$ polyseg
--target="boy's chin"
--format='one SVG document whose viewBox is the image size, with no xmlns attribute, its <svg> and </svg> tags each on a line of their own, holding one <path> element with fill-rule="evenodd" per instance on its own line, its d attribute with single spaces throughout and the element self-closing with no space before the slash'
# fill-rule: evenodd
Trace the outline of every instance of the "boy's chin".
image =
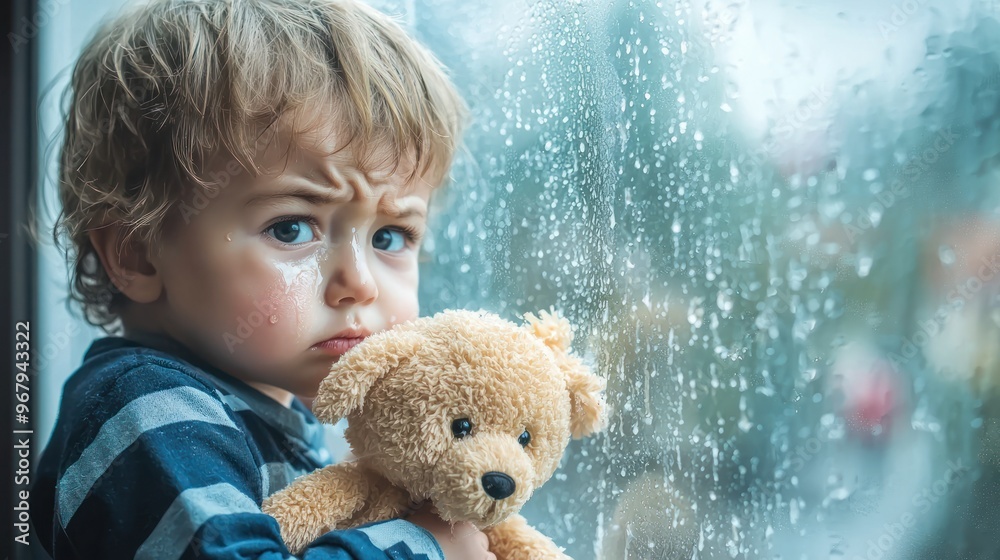
<svg viewBox="0 0 1000 560">
<path fill-rule="evenodd" d="M 311 390 L 306 389 L 301 391 L 293 391 L 292 393 L 297 397 L 304 402 L 307 401 L 311 401 L 316 398 L 318 390 Z"/>
<path fill-rule="evenodd" d="M 244 370 L 244 376 L 236 375 L 245 381 L 252 380 L 258 384 L 271 386 L 277 390 L 290 393 L 303 399 L 314 399 L 321 383 L 328 375 L 331 367 L 335 360 L 328 356 L 318 356 L 304 360 L 300 359 L 272 360 L 262 359 L 258 361 L 259 366 L 252 371 Z"/>
<path fill-rule="evenodd" d="M 328 368 L 324 368 L 318 375 L 312 376 L 308 379 L 289 388 L 289 391 L 302 399 L 312 399 L 316 397 L 321 382 L 325 379 L 328 374 Z"/>
</svg>

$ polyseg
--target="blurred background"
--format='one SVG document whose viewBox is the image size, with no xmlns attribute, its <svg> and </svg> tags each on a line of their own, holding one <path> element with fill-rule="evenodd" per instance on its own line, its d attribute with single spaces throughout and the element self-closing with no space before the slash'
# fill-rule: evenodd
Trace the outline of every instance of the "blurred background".
<svg viewBox="0 0 1000 560">
<path fill-rule="evenodd" d="M 539 1 L 373 0 L 373 5 L 395 16 L 443 60 L 472 109 L 472 121 L 451 184 L 438 200 L 422 268 L 422 314 L 455 307 L 488 309 L 515 320 L 525 312 L 556 307 L 577 326 L 576 348 L 607 381 L 612 420 L 604 435 L 572 444 L 559 472 L 527 505 L 525 516 L 577 559 L 996 559 L 1000 554 L 1000 218 L 1000 2 L 963 0 L 715 1 L 543 0 Z M 36 173 L 43 189 L 53 189 L 52 138 L 59 133 L 59 98 L 69 65 L 99 20 L 120 8 L 122 1 L 53 0 L 37 4 L 47 21 L 21 34 L 35 54 Z M 61 387 L 96 333 L 66 306 L 66 267 L 53 246 L 34 248 L 36 383 L 36 451 L 47 441 Z"/>
</svg>

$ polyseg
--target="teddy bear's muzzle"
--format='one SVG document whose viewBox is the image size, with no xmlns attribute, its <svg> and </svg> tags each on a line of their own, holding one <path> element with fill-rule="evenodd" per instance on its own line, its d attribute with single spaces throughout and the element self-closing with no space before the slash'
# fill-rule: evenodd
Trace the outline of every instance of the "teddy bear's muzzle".
<svg viewBox="0 0 1000 560">
<path fill-rule="evenodd" d="M 513 479 L 507 474 L 501 472 L 491 471 L 482 476 L 482 483 L 484 491 L 492 498 L 496 500 L 501 500 L 513 495 L 516 489 L 516 485 Z"/>
<path fill-rule="evenodd" d="M 535 474 L 532 458 L 509 432 L 495 433 L 482 428 L 478 433 L 458 441 L 439 457 L 434 468 L 434 475 L 428 490 L 424 495 L 433 502 L 443 518 L 449 521 L 470 521 L 480 527 L 493 526 L 519 510 L 532 493 Z"/>
</svg>

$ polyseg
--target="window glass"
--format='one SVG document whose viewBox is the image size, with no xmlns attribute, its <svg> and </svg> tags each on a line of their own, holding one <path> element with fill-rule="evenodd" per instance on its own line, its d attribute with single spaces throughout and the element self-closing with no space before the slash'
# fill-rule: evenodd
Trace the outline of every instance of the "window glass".
<svg viewBox="0 0 1000 560">
<path fill-rule="evenodd" d="M 997 161 L 1000 150 L 1000 30 L 995 3 L 911 1 L 528 2 L 480 3 L 445 1 L 382 5 L 402 15 L 448 66 L 474 109 L 467 149 L 438 213 L 421 282 L 425 313 L 449 307 L 486 307 L 510 317 L 555 306 L 577 326 L 576 346 L 607 379 L 612 421 L 603 436 L 572 443 L 561 470 L 524 509 L 530 520 L 577 558 L 992 558 L 1000 555 L 996 539 L 1000 432 L 997 389 L 1000 378 L 1000 226 Z"/>
</svg>

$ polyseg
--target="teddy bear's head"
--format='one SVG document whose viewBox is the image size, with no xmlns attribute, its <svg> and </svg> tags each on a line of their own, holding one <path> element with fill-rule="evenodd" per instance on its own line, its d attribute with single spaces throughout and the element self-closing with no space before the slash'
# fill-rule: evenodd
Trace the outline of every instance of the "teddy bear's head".
<svg viewBox="0 0 1000 560">
<path fill-rule="evenodd" d="M 320 420 L 332 423 L 348 417 L 347 439 L 359 461 L 409 492 L 415 500 L 431 500 L 444 520 L 469 521 L 483 528 L 495 524 L 519 510 L 535 489 L 549 479 L 557 467 L 570 437 L 581 437 L 599 430 L 604 420 L 603 380 L 591 374 L 579 359 L 568 353 L 572 334 L 568 321 L 542 312 L 540 319 L 527 314 L 527 325 L 519 326 L 485 312 L 447 311 L 428 318 L 418 319 L 372 336 L 341 358 L 321 385 L 312 409 Z"/>
</svg>

